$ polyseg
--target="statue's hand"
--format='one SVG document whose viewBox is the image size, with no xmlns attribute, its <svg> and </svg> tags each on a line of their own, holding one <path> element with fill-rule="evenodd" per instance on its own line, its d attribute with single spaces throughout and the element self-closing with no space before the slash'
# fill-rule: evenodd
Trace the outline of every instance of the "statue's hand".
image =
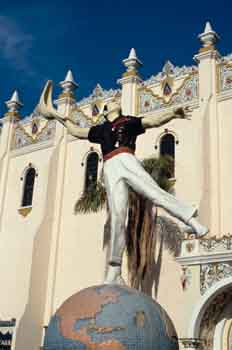
<svg viewBox="0 0 232 350">
<path fill-rule="evenodd" d="M 40 114 L 44 117 L 49 120 L 51 120 L 55 119 L 63 123 L 65 119 L 65 117 L 61 114 L 53 107 L 52 98 L 52 81 L 48 80 L 46 84 L 41 95 L 39 102 L 35 110 L 36 110 L 36 112 Z"/>
<path fill-rule="evenodd" d="M 191 117 L 192 109 L 188 106 L 184 107 L 183 109 L 183 107 L 179 107 L 175 109 L 174 110 L 174 118 L 181 119 L 191 119 Z"/>
<path fill-rule="evenodd" d="M 35 111 L 34 109 L 35 113 L 41 114 L 40 115 L 48 120 L 53 120 L 55 119 L 54 115 L 50 114 L 47 110 L 44 109 L 46 108 L 41 108 L 39 104 L 38 104 L 35 109 Z"/>
</svg>

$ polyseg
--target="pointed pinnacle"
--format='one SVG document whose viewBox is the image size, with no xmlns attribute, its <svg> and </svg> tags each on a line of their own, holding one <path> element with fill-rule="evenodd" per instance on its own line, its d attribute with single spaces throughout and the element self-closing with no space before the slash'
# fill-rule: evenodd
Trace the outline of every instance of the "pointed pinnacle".
<svg viewBox="0 0 232 350">
<path fill-rule="evenodd" d="M 73 75 L 71 70 L 68 70 L 67 75 L 66 73 L 65 81 L 71 82 L 75 83 Z"/>
<path fill-rule="evenodd" d="M 22 104 L 19 99 L 18 91 L 16 90 L 15 90 L 12 95 L 11 99 L 9 100 L 12 102 L 14 102 L 20 105 L 22 105 Z"/>
<path fill-rule="evenodd" d="M 134 48 L 131 48 L 129 55 L 129 57 L 127 58 L 132 59 L 137 59 L 137 57 L 136 52 Z"/>
<path fill-rule="evenodd" d="M 208 21 L 207 21 L 205 26 L 204 33 L 213 32 L 213 30 L 210 22 Z"/>
<path fill-rule="evenodd" d="M 220 38 L 218 34 L 213 30 L 210 22 L 208 21 L 207 20 L 205 27 L 204 32 L 198 35 L 199 40 L 200 40 L 204 47 L 205 47 L 216 44 L 217 42 Z"/>
<path fill-rule="evenodd" d="M 65 80 L 60 82 L 59 85 L 63 88 L 65 92 L 69 92 L 74 90 L 79 87 L 78 86 L 78 85 L 74 80 L 74 78 L 71 70 L 68 70 L 67 74 L 66 75 Z"/>
<path fill-rule="evenodd" d="M 24 106 L 23 105 L 19 98 L 18 92 L 19 91 L 15 90 L 12 95 L 11 99 L 5 102 L 7 107 L 9 110 L 10 111 L 17 111 L 20 107 Z"/>
</svg>

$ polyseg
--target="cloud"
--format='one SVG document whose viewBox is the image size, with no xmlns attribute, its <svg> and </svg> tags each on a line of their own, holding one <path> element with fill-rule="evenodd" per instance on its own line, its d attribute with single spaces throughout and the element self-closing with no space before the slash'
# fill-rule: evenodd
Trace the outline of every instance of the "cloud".
<svg viewBox="0 0 232 350">
<path fill-rule="evenodd" d="M 10 18 L 6 16 L 0 16 L 0 55 L 13 67 L 17 70 L 32 75 L 35 73 L 29 59 L 30 55 L 30 51 L 33 45 L 34 39 L 32 35 L 23 32 L 21 28 L 17 24 L 17 23 Z"/>
</svg>

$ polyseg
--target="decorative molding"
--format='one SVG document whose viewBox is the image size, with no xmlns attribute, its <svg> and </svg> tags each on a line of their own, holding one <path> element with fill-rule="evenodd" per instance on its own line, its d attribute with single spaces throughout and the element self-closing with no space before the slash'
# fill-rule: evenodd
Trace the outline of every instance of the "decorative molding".
<svg viewBox="0 0 232 350">
<path fill-rule="evenodd" d="M 118 89 L 114 90 L 115 89 L 105 90 L 103 89 L 100 84 L 97 84 L 93 91 L 90 95 L 89 97 L 84 98 L 80 101 L 77 104 L 78 107 L 85 105 L 92 104 L 97 101 L 100 100 L 108 99 L 109 98 L 121 96 L 121 90 Z"/>
<path fill-rule="evenodd" d="M 198 67 L 196 66 L 189 66 L 191 67 L 183 66 L 181 67 L 175 66 L 169 61 L 167 61 L 162 69 L 163 70 L 156 75 L 153 75 L 148 79 L 142 83 L 142 86 L 149 86 L 157 84 L 159 84 L 168 76 L 172 78 L 179 78 L 198 72 Z"/>
<path fill-rule="evenodd" d="M 222 92 L 218 94 L 217 95 L 217 102 L 219 102 L 227 100 L 232 99 L 232 89 L 228 90 Z M 219 90 L 220 92 L 220 88 L 219 86 Z"/>
<path fill-rule="evenodd" d="M 19 214 L 24 217 L 25 217 L 31 212 L 32 208 L 31 206 L 29 207 L 23 207 L 18 209 Z"/>
<path fill-rule="evenodd" d="M 232 273 L 232 262 L 223 263 L 219 262 L 221 263 L 203 264 L 201 265 L 200 270 L 200 291 L 202 295 L 210 288 L 215 284 L 220 281 L 226 278 L 231 277 Z"/>
<path fill-rule="evenodd" d="M 231 299 L 230 293 L 227 292 L 231 290 L 232 282 L 232 277 L 231 277 L 221 280 L 213 285 L 210 289 L 208 289 L 204 295 L 200 296 L 196 302 L 192 311 L 192 314 L 187 333 L 189 338 L 199 337 L 199 336 L 201 329 L 201 324 L 202 318 L 205 312 L 210 304 L 212 300 L 214 300 L 215 296 L 219 295 L 224 292 L 225 290 L 227 295 L 229 295 Z"/>
<path fill-rule="evenodd" d="M 99 162 L 101 162 L 103 158 L 102 157 L 102 153 L 99 151 L 100 150 L 94 147 L 92 145 L 89 150 L 85 153 L 83 157 L 82 156 L 81 166 L 84 166 L 89 155 L 89 154 L 93 153 L 97 153 L 99 158 Z"/>
<path fill-rule="evenodd" d="M 155 143 L 155 149 L 158 149 L 160 146 L 160 144 L 162 137 L 168 134 L 170 134 L 174 137 L 175 141 L 175 144 L 178 145 L 180 141 L 178 136 L 176 132 L 176 131 L 167 128 L 159 134 L 156 138 Z"/>
<path fill-rule="evenodd" d="M 51 139 L 54 138 L 55 134 L 56 122 L 55 120 L 50 120 L 52 121 L 48 121 L 45 125 L 40 131 L 35 134 L 35 137 L 28 133 L 25 128 L 23 124 L 26 124 L 26 122 L 23 123 L 19 122 L 16 127 L 14 133 L 11 149 L 17 149 L 22 148 L 28 146 L 32 144 L 43 142 Z M 34 121 L 34 118 L 30 118 L 30 119 L 26 121 L 32 125 L 33 125 Z M 36 118 L 37 124 L 38 122 L 38 118 Z"/>
<path fill-rule="evenodd" d="M 232 62 L 226 61 L 222 61 L 222 63 L 217 67 L 219 67 L 218 69 L 219 91 L 217 92 L 223 92 L 232 89 Z"/>
<path fill-rule="evenodd" d="M 201 314 L 201 318 L 199 324 L 199 337 L 204 340 L 202 350 L 210 350 L 215 349 L 214 345 L 215 333 L 218 322 L 222 319 L 224 310 L 225 310 L 226 306 L 230 305 L 231 301 L 231 288 L 230 290 L 218 292 L 210 302 L 205 309 Z"/>
<path fill-rule="evenodd" d="M 183 345 L 184 349 L 197 349 L 201 348 L 202 342 L 202 340 L 197 338 L 179 338 L 179 342 Z"/>
<path fill-rule="evenodd" d="M 232 62 L 232 53 L 228 54 L 227 55 L 222 57 L 222 61 L 226 63 L 231 62 Z"/>
<path fill-rule="evenodd" d="M 24 147 L 16 149 L 11 150 L 10 156 L 13 158 L 16 157 L 26 154 L 38 151 L 39 150 L 40 150 L 52 147 L 53 145 L 53 140 L 47 140 L 49 141 L 44 141 L 39 143 L 35 143 L 31 144 L 26 147 Z"/>
<path fill-rule="evenodd" d="M 226 252 L 225 252 L 203 255 L 193 255 L 181 257 L 177 257 L 176 260 L 179 263 L 183 266 L 196 265 L 206 264 L 210 263 L 223 262 L 232 261 L 232 252 L 230 251 Z"/>
<path fill-rule="evenodd" d="M 87 128 L 93 126 L 91 125 L 95 125 L 102 124 L 104 121 L 105 120 L 103 115 L 100 115 L 100 114 L 95 117 L 93 117 L 91 118 L 86 115 L 78 108 L 76 109 L 74 109 L 72 113 L 72 118 L 77 125 L 82 128 Z"/>
<path fill-rule="evenodd" d="M 200 244 L 200 250 L 206 252 L 219 251 L 232 250 L 232 236 L 228 235 L 226 235 L 219 239 L 218 239 L 215 237 L 213 237 L 209 239 L 200 240 L 199 242 Z"/>
<path fill-rule="evenodd" d="M 154 94 L 152 90 L 147 88 L 140 88 L 139 95 L 139 113 L 147 113 L 158 110 L 162 108 L 185 103 L 189 103 L 191 101 L 198 98 L 198 74 L 192 74 L 185 79 L 182 84 L 176 92 L 172 95 L 168 101 L 167 101 L 162 97 Z"/>
</svg>

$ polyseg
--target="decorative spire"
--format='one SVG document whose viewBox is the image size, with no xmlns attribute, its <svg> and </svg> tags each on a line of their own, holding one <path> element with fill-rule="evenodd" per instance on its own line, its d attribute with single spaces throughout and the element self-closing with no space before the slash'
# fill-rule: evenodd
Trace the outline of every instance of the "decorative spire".
<svg viewBox="0 0 232 350">
<path fill-rule="evenodd" d="M 197 36 L 203 45 L 203 48 L 214 48 L 214 46 L 220 38 L 218 34 L 213 30 L 211 25 L 209 21 L 208 21 L 205 26 L 204 32 Z"/>
<path fill-rule="evenodd" d="M 137 69 L 142 66 L 142 62 L 138 59 L 136 52 L 134 48 L 133 48 L 130 50 L 129 57 L 123 60 L 123 63 L 124 65 L 127 69 L 126 75 L 130 74 L 133 75 L 131 74 L 137 75 L 134 73 L 137 73 Z"/>
<path fill-rule="evenodd" d="M 7 112 L 15 115 L 18 115 L 18 112 L 19 110 L 23 105 L 20 100 L 19 97 L 17 90 L 15 90 L 10 100 L 9 100 L 5 102 L 8 109 L 9 111 Z"/>
<path fill-rule="evenodd" d="M 78 88 L 78 84 L 74 81 L 73 75 L 71 70 L 69 70 L 66 75 L 65 80 L 60 82 L 59 85 L 62 87 L 63 91 L 61 95 L 60 94 L 60 98 L 63 97 L 74 97 L 74 90 Z"/>
</svg>

